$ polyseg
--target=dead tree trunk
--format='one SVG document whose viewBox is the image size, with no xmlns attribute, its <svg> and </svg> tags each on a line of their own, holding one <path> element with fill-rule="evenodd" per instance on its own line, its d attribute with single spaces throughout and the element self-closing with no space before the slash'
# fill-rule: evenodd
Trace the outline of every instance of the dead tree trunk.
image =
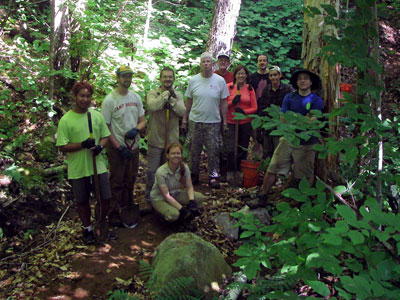
<svg viewBox="0 0 400 300">
<path fill-rule="evenodd" d="M 236 34 L 236 25 L 238 16 L 240 10 L 241 0 L 215 0 L 214 10 L 212 24 L 209 32 L 206 50 L 215 56 L 222 51 L 226 53 L 230 54 L 232 48 L 233 40 Z"/>
<path fill-rule="evenodd" d="M 322 81 L 322 88 L 321 95 L 324 101 L 324 111 L 329 112 L 338 106 L 338 102 L 340 77 L 340 65 L 329 66 L 327 61 L 322 58 L 319 54 L 326 43 L 323 39 L 324 35 L 337 36 L 337 29 L 332 25 L 326 25 L 324 15 L 319 15 L 312 17 L 305 13 L 304 18 L 302 56 L 305 68 L 319 75 Z M 316 165 L 316 174 L 320 177 L 325 179 L 327 169 L 336 170 L 338 165 L 337 157 L 329 155 L 327 161 L 318 161 Z M 305 6 L 316 7 L 322 11 L 321 4 L 333 5 L 338 13 L 339 9 L 339 0 L 305 0 Z M 337 136 L 337 119 L 335 119 L 330 126 L 331 131 Z"/>
</svg>

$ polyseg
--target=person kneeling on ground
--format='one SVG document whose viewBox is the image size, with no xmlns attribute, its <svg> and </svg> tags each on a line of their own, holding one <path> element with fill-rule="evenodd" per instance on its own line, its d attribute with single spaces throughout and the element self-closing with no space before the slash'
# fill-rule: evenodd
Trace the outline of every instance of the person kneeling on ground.
<svg viewBox="0 0 400 300">
<path fill-rule="evenodd" d="M 182 146 L 178 143 L 173 143 L 168 145 L 165 151 L 167 159 L 167 162 L 157 169 L 155 176 L 155 181 L 150 194 L 151 202 L 154 209 L 164 217 L 167 222 L 172 222 L 181 219 L 185 219 L 189 217 L 191 211 L 196 211 L 204 198 L 202 194 L 194 191 L 191 179 L 191 174 L 188 166 L 182 163 Z"/>
</svg>

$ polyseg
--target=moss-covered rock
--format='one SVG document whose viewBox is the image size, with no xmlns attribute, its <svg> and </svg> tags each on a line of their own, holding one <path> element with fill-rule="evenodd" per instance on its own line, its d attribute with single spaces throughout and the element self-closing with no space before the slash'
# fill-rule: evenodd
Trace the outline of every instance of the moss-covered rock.
<svg viewBox="0 0 400 300">
<path fill-rule="evenodd" d="M 166 286 L 167 283 L 177 278 L 184 277 L 192 277 L 194 280 L 194 284 L 208 299 L 212 297 L 223 279 L 231 275 L 232 271 L 230 267 L 226 262 L 216 247 L 212 244 L 205 241 L 193 233 L 177 233 L 166 238 L 158 247 L 152 262 L 154 269 L 153 273 L 155 280 L 153 287 L 154 291 L 159 290 Z"/>
</svg>

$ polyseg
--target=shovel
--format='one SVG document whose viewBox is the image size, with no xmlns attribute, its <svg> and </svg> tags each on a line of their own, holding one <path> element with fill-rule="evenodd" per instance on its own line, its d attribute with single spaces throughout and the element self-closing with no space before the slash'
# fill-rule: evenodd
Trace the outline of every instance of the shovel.
<svg viewBox="0 0 400 300">
<path fill-rule="evenodd" d="M 120 215 L 121 223 L 127 228 L 134 228 L 138 225 L 140 218 L 140 212 L 139 205 L 131 202 L 127 205 L 123 207 L 121 207 Z M 130 150 L 132 149 L 135 143 L 135 139 L 130 146 L 126 138 L 124 139 L 125 143 Z"/>
<path fill-rule="evenodd" d="M 238 140 L 239 122 L 240 121 L 236 120 L 235 125 L 234 147 L 234 170 L 233 174 L 228 174 L 233 172 L 228 172 L 227 177 L 228 184 L 233 187 L 239 187 L 242 185 L 243 177 L 243 173 L 240 171 L 238 171 L 237 156 L 238 158 Z M 238 85 L 237 90 L 237 94 L 240 95 L 240 90 Z M 240 103 L 237 103 L 236 107 L 238 107 Z"/>
<path fill-rule="evenodd" d="M 92 152 L 93 173 L 94 171 L 93 179 L 94 183 L 94 187 L 96 202 L 95 215 L 95 219 L 96 219 L 94 232 L 95 232 L 96 241 L 100 244 L 106 243 L 109 238 L 109 227 L 105 217 L 103 214 L 101 202 L 99 182 L 97 171 L 96 158 Z M 91 114 L 90 112 L 87 113 L 88 121 L 90 138 L 92 139 L 94 138 L 92 125 Z"/>
</svg>

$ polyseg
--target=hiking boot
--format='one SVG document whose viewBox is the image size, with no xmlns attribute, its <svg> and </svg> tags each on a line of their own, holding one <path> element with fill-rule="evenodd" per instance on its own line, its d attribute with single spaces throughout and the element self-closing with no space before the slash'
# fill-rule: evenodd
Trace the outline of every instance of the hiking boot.
<svg viewBox="0 0 400 300">
<path fill-rule="evenodd" d="M 265 207 L 267 203 L 267 195 L 265 194 L 259 193 L 256 198 L 252 199 L 248 201 L 246 201 L 246 205 L 253 209 L 261 207 Z"/>
<path fill-rule="evenodd" d="M 114 240 L 118 239 L 118 235 L 116 231 L 114 229 L 110 229 L 109 234 L 109 240 Z"/>
<path fill-rule="evenodd" d="M 110 227 L 117 227 L 121 228 L 124 227 L 121 221 L 120 215 L 119 214 L 114 212 L 115 213 L 111 213 L 108 218 L 108 222 Z"/>
<path fill-rule="evenodd" d="M 218 178 L 210 178 L 209 185 L 212 189 L 219 189 L 220 187 L 220 183 L 218 182 Z"/>
<path fill-rule="evenodd" d="M 84 228 L 82 238 L 85 244 L 87 245 L 94 244 L 96 240 L 95 238 L 94 231 L 92 230 L 90 231 Z"/>
<path fill-rule="evenodd" d="M 199 182 L 199 176 L 198 174 L 194 174 L 192 173 L 191 175 L 192 185 L 197 185 Z"/>
</svg>

